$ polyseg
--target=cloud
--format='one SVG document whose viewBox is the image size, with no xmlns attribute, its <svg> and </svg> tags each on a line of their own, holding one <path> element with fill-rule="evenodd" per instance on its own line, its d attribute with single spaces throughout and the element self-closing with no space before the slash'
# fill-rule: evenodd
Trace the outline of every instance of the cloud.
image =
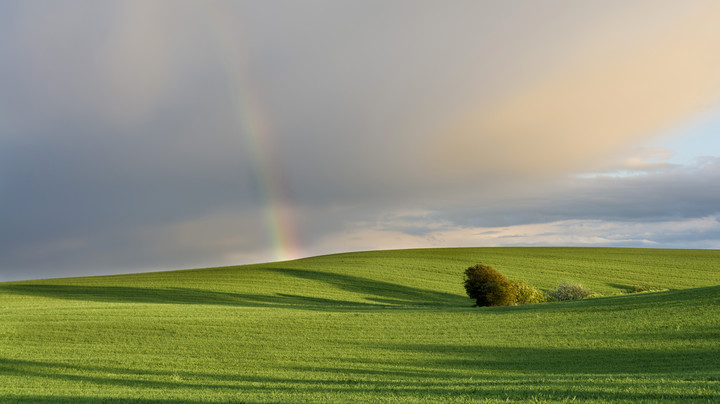
<svg viewBox="0 0 720 404">
<path fill-rule="evenodd" d="M 535 189 L 519 197 L 507 197 L 499 201 L 491 201 L 473 206 L 468 204 L 446 212 L 442 217 L 456 224 L 464 226 L 501 226 L 575 219 L 585 219 L 615 221 L 650 222 L 710 216 L 718 213 L 720 193 L 714 185 L 720 181 L 720 160 L 716 157 L 698 159 L 695 165 L 674 167 L 670 169 L 627 176 L 607 176 L 583 177 L 569 176 L 564 179 L 544 183 L 548 188 Z"/>
<path fill-rule="evenodd" d="M 346 245 L 358 250 L 382 247 L 404 248 L 466 246 L 551 245 L 625 246 L 681 248 L 718 248 L 720 244 L 720 207 L 720 193 L 714 184 L 720 183 L 720 158 L 703 158 L 692 167 L 680 167 L 631 176 L 572 177 L 544 192 L 529 194 L 517 199 L 508 198 L 475 205 L 470 203 L 458 204 L 454 210 L 425 210 L 386 212 L 373 221 L 350 221 L 347 226 L 315 241 L 310 248 L 319 252 L 343 251 L 340 246 Z"/>
<path fill-rule="evenodd" d="M 309 2 L 110 2 L 72 1 L 63 5 L 8 2 L 0 4 L 0 202 L 0 278 L 119 272 L 269 259 L 272 225 L 297 236 L 307 254 L 358 248 L 390 248 L 423 242 L 466 243 L 477 239 L 464 229 L 478 229 L 487 236 L 502 234 L 500 228 L 580 221 L 660 223 L 710 217 L 717 213 L 717 161 L 712 158 L 692 169 L 671 164 L 667 150 L 644 148 L 642 141 L 659 129 L 668 132 L 718 97 L 718 6 L 712 2 L 574 2 L 380 1 L 342 2 L 313 0 Z M 273 205 L 293 214 L 283 228 L 267 220 Z M 613 174 L 620 172 L 634 176 L 579 178 L 580 173 Z"/>
<path fill-rule="evenodd" d="M 637 22 L 648 31 L 624 37 L 612 35 L 613 25 L 602 25 L 596 35 L 609 38 L 579 51 L 577 56 L 536 81 L 505 96 L 467 109 L 448 122 L 444 136 L 431 139 L 427 155 L 435 158 L 435 169 L 465 178 L 490 169 L 499 175 L 528 176 L 591 168 L 605 156 L 655 135 L 660 131 L 689 119 L 720 100 L 720 27 L 713 22 L 720 13 L 719 5 L 709 2 L 693 4 L 680 11 L 676 18 L 649 18 L 661 16 L 667 9 L 652 10 L 642 7 L 626 9 L 625 17 Z"/>
<path fill-rule="evenodd" d="M 445 230 L 433 231 L 420 235 L 391 229 L 383 230 L 359 226 L 354 230 L 326 237 L 318 241 L 312 248 L 320 252 L 357 251 L 376 249 L 379 244 L 384 249 L 459 247 L 538 246 L 584 246 L 662 248 L 720 248 L 720 217 L 716 216 L 655 222 L 624 222 L 593 220 L 569 220 L 544 223 L 496 227 L 458 227 Z"/>
<path fill-rule="evenodd" d="M 313 247 L 317 252 L 359 251 L 377 249 L 378 243 L 385 249 L 459 247 L 534 246 L 586 246 L 656 248 L 720 248 L 720 221 L 716 215 L 702 218 L 646 223 L 611 222 L 596 220 L 572 220 L 545 223 L 497 227 L 458 228 L 427 233 L 421 236 L 393 230 L 383 230 L 359 228 L 355 231 L 333 235 L 322 239 Z"/>
<path fill-rule="evenodd" d="M 631 151 L 626 154 L 618 157 L 615 161 L 610 162 L 604 167 L 602 172 L 597 173 L 583 174 L 589 177 L 603 175 L 616 175 L 620 176 L 627 175 L 636 175 L 644 173 L 658 172 L 681 168 L 680 165 L 671 163 L 670 161 L 676 153 L 674 151 L 660 147 L 641 147 Z"/>
</svg>

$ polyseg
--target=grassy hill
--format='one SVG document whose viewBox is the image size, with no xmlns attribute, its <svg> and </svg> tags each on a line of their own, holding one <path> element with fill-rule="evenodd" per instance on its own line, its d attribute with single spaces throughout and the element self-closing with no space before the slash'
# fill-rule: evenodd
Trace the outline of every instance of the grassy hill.
<svg viewBox="0 0 720 404">
<path fill-rule="evenodd" d="M 501 402 L 510 401 L 671 402 L 720 402 L 720 279 L 720 251 L 590 248 L 470 248 L 385 251 L 339 254 L 279 263 L 141 274 L 0 283 L 0 402 L 142 402 Z M 582 283 L 607 297 L 557 303 L 495 308 L 474 308 L 461 285 L 463 269 L 479 262 L 491 265 L 512 278 L 523 279 L 540 288 L 551 289 L 564 280 Z M 636 294 L 623 293 L 640 284 L 668 291 Z"/>
</svg>

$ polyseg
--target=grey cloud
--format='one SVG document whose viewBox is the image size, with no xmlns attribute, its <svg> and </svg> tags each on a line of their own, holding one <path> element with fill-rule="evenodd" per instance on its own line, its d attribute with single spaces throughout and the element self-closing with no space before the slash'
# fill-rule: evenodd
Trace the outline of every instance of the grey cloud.
<svg viewBox="0 0 720 404">
<path fill-rule="evenodd" d="M 437 155 L 426 151 L 458 115 L 469 115 L 561 66 L 588 43 L 570 36 L 591 39 L 577 28 L 591 22 L 611 20 L 623 2 L 573 4 L 562 2 L 527 3 L 458 1 L 448 3 L 407 1 L 211 2 L 75 1 L 59 3 L 0 2 L 0 266 L 0 279 L 98 273 L 216 264 L 224 259 L 253 260 L 266 258 L 268 231 L 264 218 L 270 180 L 279 200 L 292 209 L 298 238 L 307 246 L 360 222 L 374 228 L 395 226 L 415 235 L 458 226 L 539 222 L 572 217 L 641 220 L 672 216 L 693 217 L 712 211 L 719 197 L 708 184 L 718 179 L 716 162 L 700 175 L 673 173 L 640 179 L 582 180 L 567 184 L 548 184 L 549 173 L 518 172 L 514 164 L 493 166 L 481 160 L 462 162 L 467 170 L 458 176 L 438 169 Z M 618 25 L 619 31 L 636 29 L 634 22 Z M 400 213 L 419 209 L 430 213 L 419 215 Z M 266 147 L 260 151 L 253 141 L 259 137 Z"/>
<path fill-rule="evenodd" d="M 366 230 L 387 232 L 386 242 L 392 240 L 391 232 L 398 232 L 411 237 L 408 246 L 442 245 L 437 243 L 423 243 L 420 238 L 436 239 L 445 233 L 472 231 L 465 243 L 474 243 L 474 236 L 482 236 L 481 245 L 557 245 L 559 235 L 564 245 L 595 245 L 641 247 L 695 248 L 716 248 L 720 243 L 717 226 L 710 230 L 684 227 L 680 229 L 667 223 L 681 222 L 717 217 L 720 213 L 720 192 L 716 185 L 720 180 L 720 158 L 704 158 L 694 167 L 676 167 L 668 171 L 625 177 L 572 178 L 561 181 L 543 183 L 544 188 L 529 187 L 525 190 L 515 190 L 516 197 L 501 198 L 473 189 L 455 189 L 438 202 L 434 189 L 428 190 L 424 198 L 408 198 L 401 202 L 381 206 L 367 205 L 355 205 L 335 211 L 319 209 L 305 212 L 304 240 L 310 246 L 334 234 L 339 238 Z M 553 233 L 534 233 L 529 237 L 520 230 L 516 233 L 492 229 L 497 227 L 535 225 L 552 223 Z"/>
<path fill-rule="evenodd" d="M 720 212 L 720 190 L 715 184 L 720 183 L 720 158 L 704 158 L 697 167 L 679 167 L 663 172 L 623 177 L 571 178 L 564 182 L 546 183 L 547 188 L 543 191 L 533 187 L 521 198 L 508 198 L 500 201 L 483 198 L 482 194 L 464 196 L 474 204 L 463 203 L 461 195 L 454 201 L 458 205 L 451 211 L 440 215 L 441 219 L 462 227 L 488 227 L 550 222 L 573 219 L 642 222 L 655 222 L 676 219 L 706 217 Z"/>
</svg>

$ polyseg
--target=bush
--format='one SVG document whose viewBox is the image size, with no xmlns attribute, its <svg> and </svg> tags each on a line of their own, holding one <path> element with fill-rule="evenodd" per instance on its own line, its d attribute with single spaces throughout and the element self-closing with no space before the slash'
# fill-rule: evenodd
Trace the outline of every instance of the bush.
<svg viewBox="0 0 720 404">
<path fill-rule="evenodd" d="M 511 282 L 502 274 L 490 266 L 482 264 L 477 264 L 466 269 L 465 274 L 464 285 L 468 296 L 476 300 L 476 306 L 502 306 L 515 304 L 516 300 L 516 292 Z"/>
<path fill-rule="evenodd" d="M 580 284 L 576 284 L 564 281 L 558 285 L 557 289 L 548 291 L 548 295 L 557 301 L 574 300 L 582 299 L 591 295 L 594 293 Z"/>
<path fill-rule="evenodd" d="M 541 303 L 548 302 L 550 298 L 547 293 L 544 292 L 535 288 L 526 282 L 524 281 L 510 281 L 515 291 L 516 296 L 515 303 L 518 304 L 522 304 Z"/>
</svg>

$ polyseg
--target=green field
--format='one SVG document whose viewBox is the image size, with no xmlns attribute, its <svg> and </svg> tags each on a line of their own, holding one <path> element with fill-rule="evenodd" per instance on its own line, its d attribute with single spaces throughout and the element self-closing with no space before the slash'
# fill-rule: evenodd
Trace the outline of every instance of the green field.
<svg viewBox="0 0 720 404">
<path fill-rule="evenodd" d="M 677 250 L 589 248 L 466 248 L 387 251 L 342 254 L 258 265 L 125 275 L 0 283 L 0 402 L 139 403 L 208 402 L 555 402 L 720 402 L 720 250 Z M 522 279 L 547 290 L 564 280 L 581 283 L 607 297 L 513 307 L 475 308 L 464 292 L 461 276 L 465 268 L 476 263 L 490 264 L 511 278 Z M 666 290 L 652 293 L 624 293 L 639 284 Z"/>
</svg>

